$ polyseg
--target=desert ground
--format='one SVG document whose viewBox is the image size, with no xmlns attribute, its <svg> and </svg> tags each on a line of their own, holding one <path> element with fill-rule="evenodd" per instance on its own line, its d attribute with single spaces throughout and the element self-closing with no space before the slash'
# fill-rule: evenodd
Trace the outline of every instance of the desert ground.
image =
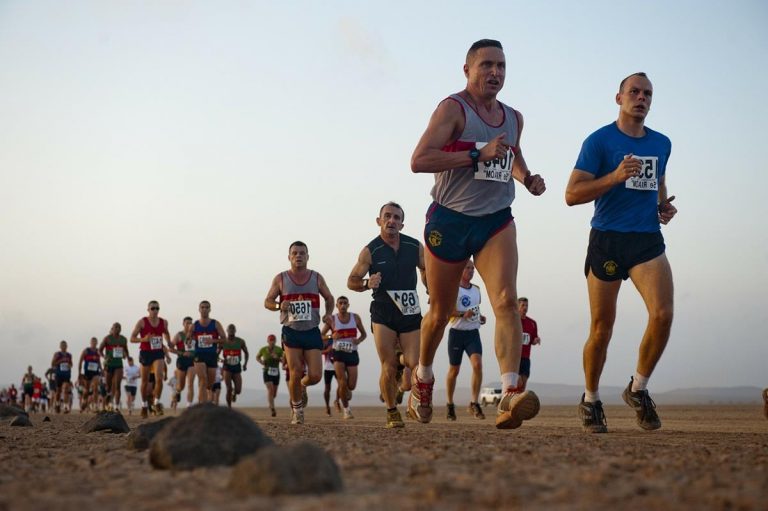
<svg viewBox="0 0 768 511">
<path fill-rule="evenodd" d="M 535 510 L 597 509 L 646 510 L 768 510 L 768 422 L 759 406 L 658 407 L 663 429 L 645 433 L 635 425 L 632 410 L 619 406 L 606 407 L 609 434 L 588 436 L 580 431 L 574 406 L 544 406 L 538 416 L 515 431 L 495 430 L 489 407 L 487 420 L 472 419 L 463 408 L 456 423 L 445 420 L 443 407 L 436 407 L 436 420 L 426 426 L 407 420 L 405 429 L 385 430 L 383 407 L 354 408 L 355 419 L 344 421 L 336 414 L 327 418 L 323 408 L 309 407 L 305 426 L 290 426 L 287 409 L 278 409 L 278 418 L 270 418 L 266 409 L 242 408 L 278 445 L 309 439 L 328 450 L 341 468 L 345 489 L 340 493 L 308 496 L 236 497 L 226 488 L 232 469 L 225 467 L 176 472 L 154 470 L 149 464 L 147 451 L 138 452 L 126 449 L 126 434 L 84 433 L 78 429 L 91 414 L 50 415 L 51 422 L 43 422 L 44 414 L 31 414 L 32 428 L 10 427 L 5 420 L 0 425 L 0 510 L 219 510 L 274 509 L 297 510 L 411 510 L 516 509 Z M 143 422 L 136 413 L 125 417 L 132 428 Z"/>
</svg>

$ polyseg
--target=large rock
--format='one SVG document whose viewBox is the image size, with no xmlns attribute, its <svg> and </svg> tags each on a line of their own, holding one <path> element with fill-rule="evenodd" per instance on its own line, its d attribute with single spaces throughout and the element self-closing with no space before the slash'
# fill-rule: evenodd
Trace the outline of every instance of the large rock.
<svg viewBox="0 0 768 511">
<path fill-rule="evenodd" d="M 142 424 L 137 427 L 129 434 L 127 442 L 128 448 L 136 450 L 143 450 L 148 449 L 151 441 L 162 428 L 166 426 L 171 422 L 177 419 L 173 417 L 166 417 L 162 419 Z"/>
<path fill-rule="evenodd" d="M 234 469 L 228 486 L 235 493 L 242 496 L 253 495 L 304 494 L 310 493 L 316 494 L 341 491 L 343 484 L 339 468 L 331 456 L 317 445 L 307 442 L 303 442 L 286 447 L 273 446 L 261 450 L 254 455 L 243 459 Z"/>
<path fill-rule="evenodd" d="M 83 425 L 81 429 L 86 432 L 106 431 L 113 433 L 126 433 L 130 432 L 130 428 L 123 417 L 119 412 L 101 411 Z"/>
<path fill-rule="evenodd" d="M 10 422 L 10 426 L 29 427 L 33 426 L 28 416 L 26 415 L 18 415 Z"/>
<path fill-rule="evenodd" d="M 14 405 L 6 404 L 2 404 L 0 407 L 0 419 L 4 419 L 16 417 L 20 415 L 28 416 L 27 412 L 24 411 L 21 407 Z"/>
<path fill-rule="evenodd" d="M 178 419 L 163 427 L 150 443 L 150 462 L 156 468 L 185 470 L 203 466 L 232 465 L 244 457 L 255 452 L 261 448 L 272 444 L 272 440 L 264 434 L 252 419 L 237 411 L 211 404 L 204 404 L 189 408 Z"/>
</svg>

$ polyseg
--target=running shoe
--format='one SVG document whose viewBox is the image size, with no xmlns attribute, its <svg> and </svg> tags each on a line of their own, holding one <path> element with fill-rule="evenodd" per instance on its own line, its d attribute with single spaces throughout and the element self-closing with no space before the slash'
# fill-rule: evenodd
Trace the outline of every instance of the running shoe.
<svg viewBox="0 0 768 511">
<path fill-rule="evenodd" d="M 456 421 L 457 419 L 455 411 L 455 405 L 452 403 L 448 403 L 447 406 L 447 413 L 446 417 L 447 419 L 452 421 Z"/>
<path fill-rule="evenodd" d="M 402 419 L 400 412 L 396 409 L 391 411 L 387 409 L 387 421 L 386 428 L 403 428 L 405 425 Z"/>
<path fill-rule="evenodd" d="M 649 430 L 659 429 L 661 426 L 661 422 L 655 410 L 655 404 L 649 395 L 647 390 L 643 390 L 635 392 L 631 391 L 633 380 L 631 376 L 629 384 L 622 393 L 622 397 L 626 404 L 635 410 L 637 417 L 637 423 L 642 429 Z"/>
<path fill-rule="evenodd" d="M 304 424 L 304 412 L 303 408 L 292 408 L 291 424 L 295 424 L 299 425 Z"/>
<path fill-rule="evenodd" d="M 271 408 L 271 417 L 276 417 L 276 412 L 275 408 Z"/>
<path fill-rule="evenodd" d="M 432 416 L 432 396 L 434 384 L 434 376 L 431 381 L 425 382 L 421 381 L 417 375 L 417 370 L 412 371 L 412 381 L 411 390 L 408 403 L 408 415 L 412 418 L 422 423 L 430 423 Z"/>
<path fill-rule="evenodd" d="M 162 403 L 158 402 L 154 405 L 153 411 L 154 410 L 155 415 L 160 416 L 164 415 L 164 409 Z"/>
<path fill-rule="evenodd" d="M 347 420 L 349 419 L 353 419 L 354 417 L 352 414 L 350 409 L 348 408 L 343 410 L 343 419 Z"/>
<path fill-rule="evenodd" d="M 336 409 L 338 413 L 341 413 L 342 411 L 341 405 L 339 399 L 337 398 L 334 402 L 335 409 Z"/>
<path fill-rule="evenodd" d="M 591 402 L 584 401 L 584 396 L 583 394 L 578 409 L 578 414 L 582 422 L 582 428 L 584 432 L 591 433 L 607 433 L 607 423 L 603 408 L 601 401 Z"/>
<path fill-rule="evenodd" d="M 531 391 L 526 391 L 520 392 L 514 389 L 508 389 L 502 397 L 497 408 L 496 428 L 501 429 L 515 429 L 521 426 L 523 421 L 532 419 L 538 414 L 540 407 L 540 403 L 536 394 Z"/>
<path fill-rule="evenodd" d="M 331 410 L 329 406 L 326 406 L 326 414 L 327 416 L 331 416 Z"/>
<path fill-rule="evenodd" d="M 469 413 L 476 419 L 485 419 L 485 416 L 478 402 L 470 402 L 468 409 Z"/>
<path fill-rule="evenodd" d="M 141 418 L 146 419 L 148 416 L 148 408 L 145 406 L 144 405 L 141 409 Z"/>
</svg>

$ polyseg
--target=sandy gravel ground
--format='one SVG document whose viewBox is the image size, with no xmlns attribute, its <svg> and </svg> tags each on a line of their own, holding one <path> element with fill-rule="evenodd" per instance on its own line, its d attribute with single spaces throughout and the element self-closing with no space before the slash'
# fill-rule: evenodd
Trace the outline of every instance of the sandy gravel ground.
<svg viewBox="0 0 768 511">
<path fill-rule="evenodd" d="M 496 431 L 490 417 L 484 421 L 472 419 L 462 408 L 457 423 L 445 421 L 443 408 L 436 408 L 436 420 L 427 426 L 408 421 L 404 430 L 385 430 L 383 408 L 354 408 L 355 420 L 344 421 L 336 415 L 327 418 L 322 408 L 309 408 L 305 426 L 289 426 L 287 409 L 280 409 L 275 420 L 262 409 L 244 409 L 279 445 L 309 439 L 328 449 L 341 467 L 346 489 L 334 495 L 237 498 L 226 490 L 231 468 L 201 469 L 188 472 L 163 472 L 150 468 L 147 453 L 125 449 L 125 435 L 80 432 L 78 428 L 90 415 L 51 415 L 52 422 L 42 422 L 43 414 L 32 414 L 33 428 L 19 428 L 0 423 L 0 511 L 13 510 L 233 510 L 258 509 L 312 510 L 417 510 L 510 509 L 543 510 L 577 509 L 644 510 L 768 510 L 768 423 L 759 407 L 659 407 L 663 429 L 647 433 L 636 427 L 631 410 L 625 407 L 606 407 L 610 433 L 603 435 L 585 435 L 580 431 L 574 407 L 543 407 L 539 416 L 516 431 Z M 137 415 L 125 416 L 132 427 L 142 423 Z"/>
</svg>

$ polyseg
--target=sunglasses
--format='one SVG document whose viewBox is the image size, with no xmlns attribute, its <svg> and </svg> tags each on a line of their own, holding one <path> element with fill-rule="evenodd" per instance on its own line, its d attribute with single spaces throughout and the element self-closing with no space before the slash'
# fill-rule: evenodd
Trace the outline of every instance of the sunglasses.
<svg viewBox="0 0 768 511">
<path fill-rule="evenodd" d="M 159 310 L 159 307 L 155 306 L 154 307 L 150 307 L 150 310 L 155 311 Z"/>
</svg>

